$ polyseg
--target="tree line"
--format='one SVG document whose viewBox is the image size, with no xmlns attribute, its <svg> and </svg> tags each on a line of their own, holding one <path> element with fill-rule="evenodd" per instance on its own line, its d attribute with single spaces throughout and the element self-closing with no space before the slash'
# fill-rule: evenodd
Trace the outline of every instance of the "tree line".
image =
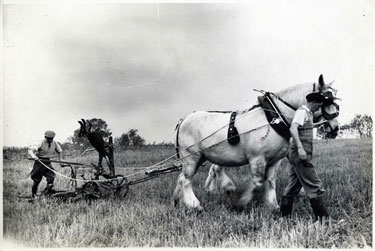
<svg viewBox="0 0 375 251">
<path fill-rule="evenodd" d="M 343 131 L 347 131 L 358 134 L 360 138 L 372 138 L 373 125 L 373 121 L 371 116 L 367 115 L 362 115 L 356 114 L 352 120 L 351 120 L 347 123 L 340 126 L 340 130 Z M 318 134 L 321 135 L 325 135 L 322 133 L 324 129 L 323 126 L 322 126 L 318 128 Z"/>
<path fill-rule="evenodd" d="M 373 125 L 373 121 L 371 116 L 367 115 L 358 115 L 358 114 L 348 123 L 343 125 L 340 129 L 343 130 L 353 130 L 357 132 L 361 138 L 372 138 Z"/>
</svg>

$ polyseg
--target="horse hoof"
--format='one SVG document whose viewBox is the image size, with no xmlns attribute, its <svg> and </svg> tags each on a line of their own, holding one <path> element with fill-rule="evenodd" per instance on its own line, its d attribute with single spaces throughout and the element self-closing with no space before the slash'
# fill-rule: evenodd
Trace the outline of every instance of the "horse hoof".
<svg viewBox="0 0 375 251">
<path fill-rule="evenodd" d="M 178 208 L 179 204 L 179 201 L 175 199 L 173 199 L 172 203 L 175 208 Z"/>
<path fill-rule="evenodd" d="M 242 205 L 238 204 L 234 204 L 234 205 L 229 206 L 229 208 L 228 208 L 230 211 L 240 213 L 244 211 L 245 209 L 246 208 Z"/>
<path fill-rule="evenodd" d="M 278 207 L 276 208 L 270 209 L 270 213 L 274 215 L 279 215 L 280 213 L 280 208 Z"/>
</svg>

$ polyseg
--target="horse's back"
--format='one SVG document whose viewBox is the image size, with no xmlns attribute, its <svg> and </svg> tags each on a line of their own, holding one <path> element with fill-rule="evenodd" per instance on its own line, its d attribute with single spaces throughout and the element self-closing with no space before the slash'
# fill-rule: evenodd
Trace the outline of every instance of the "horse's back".
<svg viewBox="0 0 375 251">
<path fill-rule="evenodd" d="M 178 130 L 177 138 L 178 136 L 179 147 L 187 147 L 191 145 L 199 145 L 202 141 L 206 140 L 210 140 L 211 136 L 217 134 L 221 134 L 225 131 L 224 127 L 228 127 L 227 126 L 229 119 L 229 115 L 225 113 L 217 113 L 202 111 L 197 111 L 188 115 L 182 122 Z"/>
<path fill-rule="evenodd" d="M 183 121 L 180 126 L 178 134 L 179 149 L 183 152 L 186 151 L 188 155 L 196 152 L 203 154 L 207 159 L 214 163 L 227 166 L 235 166 L 247 164 L 250 157 L 264 156 L 267 160 L 272 161 L 275 157 L 284 156 L 287 150 L 286 141 L 274 131 L 267 120 L 263 110 L 260 108 L 253 109 L 255 110 L 238 112 L 234 125 L 237 129 L 240 136 L 240 142 L 235 145 L 230 145 L 227 139 L 230 117 L 231 112 L 215 112 L 197 111 L 188 115 Z"/>
</svg>

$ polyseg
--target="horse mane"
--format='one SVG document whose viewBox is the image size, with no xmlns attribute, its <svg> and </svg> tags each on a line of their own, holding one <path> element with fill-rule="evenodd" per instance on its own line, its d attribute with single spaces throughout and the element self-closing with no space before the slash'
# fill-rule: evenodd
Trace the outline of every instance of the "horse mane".
<svg viewBox="0 0 375 251">
<path fill-rule="evenodd" d="M 298 84 L 287 88 L 275 93 L 276 95 L 281 97 L 282 98 L 286 101 L 292 104 L 292 105 L 299 106 L 303 104 L 306 104 L 306 95 L 312 92 L 313 90 L 313 86 L 312 88 L 313 83 L 301 83 L 303 84 Z"/>
</svg>

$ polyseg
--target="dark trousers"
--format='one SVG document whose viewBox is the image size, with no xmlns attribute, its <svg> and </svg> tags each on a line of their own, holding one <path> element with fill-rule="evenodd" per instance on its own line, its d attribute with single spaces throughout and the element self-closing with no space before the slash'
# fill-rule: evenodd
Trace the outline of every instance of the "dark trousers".
<svg viewBox="0 0 375 251">
<path fill-rule="evenodd" d="M 303 186 L 305 191 L 309 198 L 314 198 L 322 196 L 324 192 L 321 181 L 317 174 L 316 170 L 312 162 L 312 142 L 302 142 L 303 146 L 307 154 L 307 160 L 301 160 L 299 157 L 297 147 L 293 144 L 290 150 L 288 158 L 291 164 L 289 171 L 289 175 L 288 184 L 284 191 L 283 195 L 287 197 L 296 197 Z"/>
<path fill-rule="evenodd" d="M 49 169 L 53 170 L 52 166 L 50 162 L 43 162 L 43 160 L 49 160 L 47 159 L 40 159 L 43 163 L 42 165 L 37 159 L 34 163 L 32 170 L 30 174 L 31 179 L 34 181 L 32 188 L 32 196 L 36 195 L 38 188 L 38 186 L 44 176 L 45 177 L 47 182 L 47 186 L 46 189 L 52 189 L 54 180 L 55 178 L 55 173 Z M 44 166 L 44 165 L 48 166 L 48 168 Z"/>
</svg>

